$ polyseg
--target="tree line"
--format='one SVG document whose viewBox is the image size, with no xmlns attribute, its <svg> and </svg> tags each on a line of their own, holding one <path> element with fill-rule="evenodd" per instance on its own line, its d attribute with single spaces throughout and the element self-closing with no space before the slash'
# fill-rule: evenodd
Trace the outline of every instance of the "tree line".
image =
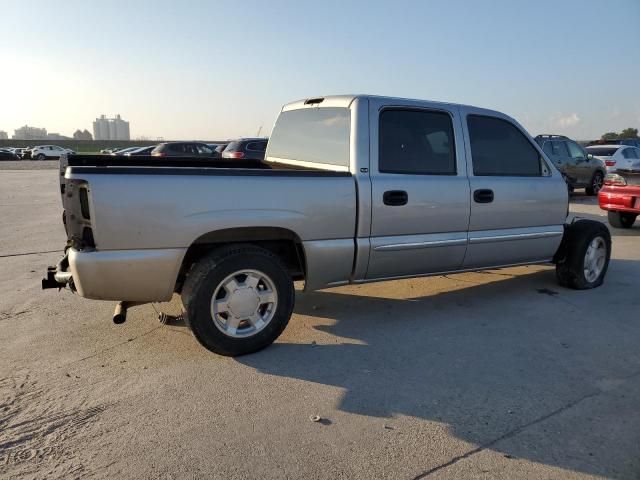
<svg viewBox="0 0 640 480">
<path fill-rule="evenodd" d="M 636 128 L 626 128 L 619 133 L 613 132 L 608 132 L 602 135 L 601 140 L 613 140 L 633 138 L 639 138 L 638 135 L 639 130 Z"/>
</svg>

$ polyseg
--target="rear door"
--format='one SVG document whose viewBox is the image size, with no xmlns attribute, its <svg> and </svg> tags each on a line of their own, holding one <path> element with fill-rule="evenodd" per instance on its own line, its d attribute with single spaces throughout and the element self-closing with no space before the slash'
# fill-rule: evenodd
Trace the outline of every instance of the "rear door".
<svg viewBox="0 0 640 480">
<path fill-rule="evenodd" d="M 464 114 L 464 124 L 466 128 L 466 150 L 469 154 L 468 171 L 471 194 L 471 210 L 469 232 L 469 242 L 463 268 L 483 268 L 548 260 L 553 257 L 560 243 L 568 207 L 568 195 L 566 185 L 558 171 L 550 167 L 543 158 L 537 144 L 525 133 L 523 129 L 509 118 L 500 114 L 470 107 L 460 107 Z"/>
<path fill-rule="evenodd" d="M 462 133 L 457 106 L 424 102 L 419 108 L 409 103 L 388 105 L 381 99 L 371 98 L 369 103 L 370 135 L 370 175 L 372 192 L 371 243 L 367 279 L 376 279 L 425 274 L 455 270 L 461 267 L 466 249 L 470 202 Z"/>
</svg>

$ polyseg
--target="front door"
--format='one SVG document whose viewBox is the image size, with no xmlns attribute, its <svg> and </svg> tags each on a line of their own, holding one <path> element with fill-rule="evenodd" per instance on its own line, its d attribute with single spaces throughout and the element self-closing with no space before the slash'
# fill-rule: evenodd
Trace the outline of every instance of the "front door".
<svg viewBox="0 0 640 480">
<path fill-rule="evenodd" d="M 374 279 L 425 274 L 455 270 L 461 267 L 466 249 L 470 202 L 462 133 L 457 107 L 425 102 L 423 108 L 401 104 L 391 107 L 372 98 L 370 102 L 370 136 L 371 168 L 372 201 L 371 244 L 367 279 Z"/>
<path fill-rule="evenodd" d="M 590 185 L 593 169 L 589 162 L 585 151 L 577 144 L 570 141 L 565 141 L 568 148 L 573 175 L 577 178 L 577 182 L 584 185 Z"/>
<path fill-rule="evenodd" d="M 549 260 L 553 257 L 561 241 L 568 205 L 568 197 L 566 185 L 558 171 L 548 166 L 535 143 L 514 123 L 506 116 L 469 107 L 461 107 L 467 129 L 467 150 L 470 154 L 468 169 L 471 192 L 471 211 L 469 231 L 469 244 L 464 262 L 464 268 L 481 268 Z"/>
</svg>

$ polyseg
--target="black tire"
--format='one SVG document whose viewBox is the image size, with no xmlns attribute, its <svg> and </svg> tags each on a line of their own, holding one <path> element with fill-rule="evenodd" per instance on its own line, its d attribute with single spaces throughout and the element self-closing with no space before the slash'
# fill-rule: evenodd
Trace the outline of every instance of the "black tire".
<svg viewBox="0 0 640 480">
<path fill-rule="evenodd" d="M 252 245 L 232 245 L 215 250 L 198 261 L 189 272 L 185 281 L 181 295 L 186 314 L 185 319 L 199 343 L 212 352 L 226 356 L 236 356 L 252 353 L 267 347 L 276 340 L 286 327 L 292 314 L 295 301 L 295 292 L 293 282 L 289 273 L 279 258 L 269 251 Z M 251 336 L 240 338 L 229 336 L 217 327 L 211 314 L 211 300 L 216 289 L 229 275 L 241 270 L 257 270 L 268 275 L 274 284 L 278 300 L 274 315 L 264 328 Z"/>
<path fill-rule="evenodd" d="M 611 237 L 608 228 L 602 223 L 590 220 L 579 220 L 566 227 L 561 247 L 560 258 L 556 265 L 556 274 L 558 282 L 561 286 L 579 290 L 595 288 L 602 284 L 608 268 L 611 252 Z M 598 237 L 603 239 L 606 250 L 606 254 L 603 267 L 596 279 L 589 280 L 585 275 L 585 256 L 590 244 Z"/>
<path fill-rule="evenodd" d="M 592 196 L 597 195 L 603 185 L 604 180 L 604 176 L 602 172 L 596 171 L 593 176 L 591 182 L 590 186 L 585 188 L 586 194 Z"/>
<path fill-rule="evenodd" d="M 625 212 L 613 211 L 608 211 L 608 220 L 611 226 L 618 228 L 623 228 L 627 229 L 632 227 L 638 215 L 634 214 Z"/>
<path fill-rule="evenodd" d="M 42 161 L 46 159 L 46 156 L 43 154 L 39 154 L 36 156 L 36 160 L 38 160 Z"/>
</svg>

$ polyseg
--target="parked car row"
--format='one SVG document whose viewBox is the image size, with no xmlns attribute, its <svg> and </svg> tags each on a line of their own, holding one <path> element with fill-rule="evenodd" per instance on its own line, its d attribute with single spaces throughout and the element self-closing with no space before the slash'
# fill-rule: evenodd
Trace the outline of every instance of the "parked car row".
<svg viewBox="0 0 640 480">
<path fill-rule="evenodd" d="M 148 155 L 156 157 L 176 157 L 217 158 L 255 160 L 264 160 L 268 138 L 242 138 L 226 143 L 209 143 L 190 141 L 163 142 L 159 144 L 142 147 L 132 147 L 105 149 L 100 151 L 101 154 L 108 154 L 114 156 L 139 156 Z"/>
<path fill-rule="evenodd" d="M 5 160 L 9 160 L 32 159 L 36 160 L 57 159 L 63 154 L 72 155 L 76 153 L 76 151 L 56 145 L 41 145 L 39 146 L 20 148 L 8 147 L 0 148 L 0 159 Z"/>
</svg>

